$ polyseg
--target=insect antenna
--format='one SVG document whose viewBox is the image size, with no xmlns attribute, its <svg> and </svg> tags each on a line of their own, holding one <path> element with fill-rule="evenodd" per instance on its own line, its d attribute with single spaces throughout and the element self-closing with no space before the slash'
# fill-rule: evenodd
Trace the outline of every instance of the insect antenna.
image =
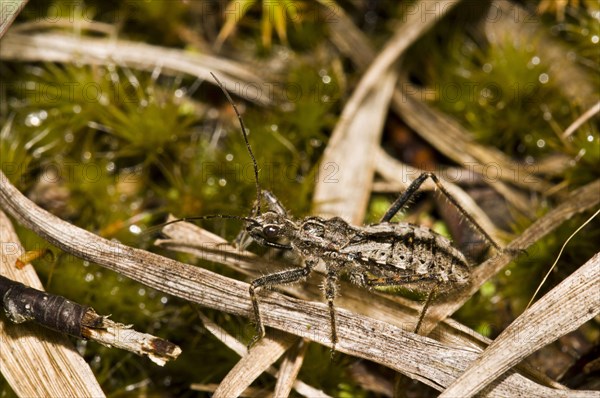
<svg viewBox="0 0 600 398">
<path fill-rule="evenodd" d="M 256 207 L 255 207 L 250 215 L 255 216 L 261 214 L 260 204 L 261 192 L 259 181 L 259 171 L 257 162 L 248 139 L 248 135 L 242 118 L 235 103 L 229 93 L 219 79 L 210 71 L 211 76 L 213 77 L 233 108 L 239 121 L 246 147 L 251 158 L 253 165 L 257 195 Z M 218 215 L 212 215 L 188 217 L 177 219 L 154 226 L 145 230 L 143 234 L 152 234 L 159 231 L 166 226 L 180 222 L 189 221 L 194 221 L 221 218 L 219 219 L 235 219 L 256 224 L 256 220 L 250 217 L 246 217 L 231 215 Z"/>
<path fill-rule="evenodd" d="M 210 73 L 215 80 L 223 92 L 226 97 L 228 101 L 232 106 L 237 116 L 242 132 L 245 143 L 253 164 L 253 168 L 254 172 L 257 195 L 256 207 L 251 214 L 255 216 L 261 214 L 260 204 L 261 200 L 261 190 L 259 182 L 259 171 L 257 162 L 249 142 L 248 137 L 247 131 L 242 118 L 235 103 L 231 97 L 229 93 L 224 86 L 216 76 L 211 72 Z"/>
<path fill-rule="evenodd" d="M 225 215 L 217 214 L 215 215 L 197 216 L 180 218 L 175 220 L 169 221 L 149 228 L 144 231 L 144 235 L 148 234 L 152 234 L 161 230 L 166 226 L 177 223 L 182 222 L 196 221 L 200 220 L 215 219 L 234 219 L 252 223 L 256 223 L 256 221 L 249 217 L 245 217 L 233 215 Z"/>
</svg>

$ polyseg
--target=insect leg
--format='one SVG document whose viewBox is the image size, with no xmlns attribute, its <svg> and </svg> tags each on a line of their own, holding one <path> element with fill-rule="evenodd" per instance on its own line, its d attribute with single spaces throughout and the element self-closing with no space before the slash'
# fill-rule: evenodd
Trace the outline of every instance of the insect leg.
<svg viewBox="0 0 600 398">
<path fill-rule="evenodd" d="M 419 177 L 415 179 L 403 193 L 397 198 L 384 215 L 380 221 L 380 223 L 387 222 L 391 220 L 404 206 L 407 202 L 414 194 L 418 190 L 422 184 L 428 177 L 427 173 L 422 173 Z"/>
<path fill-rule="evenodd" d="M 398 286 L 417 282 L 434 280 L 437 278 L 424 275 L 411 275 L 409 276 L 399 276 L 379 278 L 374 278 L 367 276 L 364 280 L 367 286 Z M 426 299 L 426 301 L 422 309 L 414 332 L 417 334 L 427 311 L 441 283 L 436 283 L 430 291 Z"/>
<path fill-rule="evenodd" d="M 332 356 L 335 349 L 335 347 L 338 340 L 337 334 L 334 303 L 334 299 L 336 295 L 337 284 L 338 274 L 333 270 L 328 270 L 326 278 L 325 287 L 325 296 L 327 300 L 330 314 L 331 339 L 332 347 L 331 346 Z"/>
<path fill-rule="evenodd" d="M 434 285 L 428 294 L 424 305 L 421 311 L 415 330 L 415 334 L 418 334 L 421 325 L 425 317 L 425 315 L 431 303 L 432 303 L 436 293 L 439 288 L 440 284 L 439 283 L 435 285 Z"/>
<path fill-rule="evenodd" d="M 391 206 L 382 218 L 380 222 L 386 222 L 392 219 L 397 212 L 403 208 L 406 203 L 424 182 L 427 178 L 431 178 L 438 188 L 444 195 L 457 209 L 475 228 L 486 240 L 491 245 L 497 250 L 500 251 L 500 247 L 494 240 L 475 220 L 459 203 L 443 185 L 437 176 L 431 172 L 424 172 L 416 179 L 408 187 Z"/>
<path fill-rule="evenodd" d="M 248 346 L 251 347 L 265 335 L 265 331 L 260 312 L 258 297 L 256 293 L 256 289 L 263 287 L 270 287 L 275 285 L 298 282 L 310 274 L 316 262 L 306 261 L 305 267 L 292 269 L 271 274 L 255 279 L 250 283 L 249 292 L 253 307 L 254 316 L 256 325 L 256 334 L 253 338 Z"/>
</svg>

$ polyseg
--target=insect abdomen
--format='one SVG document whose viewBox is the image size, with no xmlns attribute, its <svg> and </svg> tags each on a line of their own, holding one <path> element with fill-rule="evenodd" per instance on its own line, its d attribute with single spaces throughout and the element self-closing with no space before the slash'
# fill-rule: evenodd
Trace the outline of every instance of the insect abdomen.
<svg viewBox="0 0 600 398">
<path fill-rule="evenodd" d="M 388 222 L 367 227 L 366 231 L 367 235 L 362 237 L 363 241 L 359 241 L 344 248 L 344 252 L 354 252 L 368 268 L 370 273 L 379 277 L 392 277 L 397 275 L 410 276 L 422 276 L 444 284 L 456 283 L 462 284 L 467 282 L 469 275 L 469 267 L 467 261 L 462 253 L 451 245 L 449 240 L 425 227 L 402 223 L 394 224 Z"/>
</svg>

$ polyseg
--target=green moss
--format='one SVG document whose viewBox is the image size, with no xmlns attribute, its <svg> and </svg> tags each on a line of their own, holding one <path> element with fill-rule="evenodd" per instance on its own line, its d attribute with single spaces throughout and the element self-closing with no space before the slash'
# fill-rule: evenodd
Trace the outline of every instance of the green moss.
<svg viewBox="0 0 600 398">
<path fill-rule="evenodd" d="M 481 143 L 492 144 L 508 153 L 523 156 L 527 154 L 536 156 L 548 152 L 546 141 L 557 141 L 556 135 L 544 118 L 545 113 L 560 119 L 568 116 L 559 102 L 548 101 L 561 95 L 558 87 L 553 87 L 549 69 L 537 56 L 534 46 L 520 46 L 508 41 L 499 46 L 493 46 L 483 49 L 474 42 L 463 36 L 450 43 L 448 50 L 435 55 L 432 64 L 438 67 L 428 79 L 434 103 L 441 109 L 459 119 L 475 136 Z M 540 83 L 548 78 L 549 83 Z"/>
<path fill-rule="evenodd" d="M 213 120 L 205 120 L 202 113 L 190 112 L 190 101 L 181 98 L 171 79 L 153 80 L 149 74 L 123 70 L 119 68 L 87 67 L 79 68 L 46 64 L 38 67 L 26 69 L 18 76 L 22 85 L 13 86 L 10 95 L 20 100 L 20 106 L 13 109 L 13 118 L 20 123 L 8 124 L 1 136 L 3 143 L 3 168 L 15 164 L 21 167 L 10 176 L 14 182 L 22 181 L 21 190 L 36 192 L 40 199 L 49 192 L 62 192 L 47 205 L 60 216 L 102 236 L 135 246 L 149 247 L 134 232 L 157 222 L 155 217 L 168 212 L 183 216 L 217 213 L 245 215 L 256 197 L 251 163 L 236 120 L 221 118 L 223 136 L 216 140 Z M 183 303 L 116 274 L 51 248 L 58 259 L 53 263 L 37 261 L 35 265 L 48 290 L 93 307 L 101 314 L 113 314 L 113 320 L 131 323 L 139 330 L 157 334 L 182 345 L 185 355 L 163 370 L 142 364 L 148 360 L 90 343 L 77 343 L 90 363 L 104 389 L 118 396 L 132 380 L 152 379 L 151 391 L 184 391 L 190 382 L 219 382 L 236 361 L 236 357 L 212 337 L 195 338 L 190 329 L 199 328 L 200 323 L 190 311 L 180 309 Z M 244 116 L 261 171 L 261 185 L 276 192 L 292 211 L 308 212 L 312 181 L 307 179 L 321 150 L 325 131 L 331 128 L 335 120 L 329 112 L 339 94 L 323 81 L 323 77 L 308 64 L 290 73 L 290 87 L 300 87 L 293 112 L 248 108 Z M 251 324 L 246 320 L 207 311 L 221 326 L 238 331 Z M 67 95 L 38 95 L 49 87 L 82 87 L 95 87 L 92 98 L 83 90 L 75 90 Z M 216 223 L 207 225 L 231 240 L 239 231 L 240 223 Z M 25 247 L 30 250 L 48 245 L 26 230 L 18 229 Z M 199 353 L 215 358 L 223 366 L 195 370 Z M 215 264 L 204 264 L 207 268 L 228 276 L 241 277 Z M 225 115 L 230 115 L 230 106 L 219 91 L 215 89 Z M 233 333 L 248 342 L 253 332 L 246 328 L 244 333 Z M 46 148 L 42 156 L 34 157 L 34 151 L 41 147 Z M 272 387 L 273 380 L 268 378 L 259 382 Z M 179 255 L 180 260 L 196 261 L 189 256 Z M 41 112 L 49 117 L 35 119 Z M 32 144 L 26 145 L 34 137 L 40 137 Z M 45 192 L 48 183 L 54 188 Z"/>
<path fill-rule="evenodd" d="M 551 154 L 561 153 L 574 160 L 572 168 L 563 177 L 576 186 L 597 178 L 600 169 L 597 127 L 593 122 L 586 123 L 567 139 L 561 137 L 565 129 L 587 110 L 572 102 L 564 92 L 557 74 L 562 73 L 561 69 L 549 63 L 536 50 L 544 39 L 543 34 L 533 42 L 513 38 L 509 34 L 496 45 L 491 45 L 475 34 L 476 40 L 461 28 L 442 25 L 419 42 L 412 51 L 416 55 L 409 58 L 408 65 L 414 80 L 423 86 L 422 97 L 462 123 L 479 143 L 493 146 L 503 151 L 513 158 L 531 161 L 540 159 Z M 582 12 L 571 18 L 571 24 L 579 23 L 577 29 L 572 29 L 582 45 L 573 49 L 572 57 L 587 57 L 589 51 L 585 45 L 600 34 L 596 34 L 598 24 L 591 28 L 589 14 Z M 600 81 L 594 71 L 588 75 L 589 84 L 600 90 Z M 440 42 L 444 43 L 440 51 L 428 51 L 426 56 L 420 54 L 426 49 L 439 47 Z"/>
<path fill-rule="evenodd" d="M 581 226 L 594 212 L 589 211 L 573 217 L 566 222 L 552 234 L 540 240 L 506 269 L 499 279 L 500 287 L 504 292 L 516 314 L 520 314 L 522 312 L 554 262 L 557 258 L 561 248 L 571 234 Z M 574 272 L 597 252 L 597 243 L 600 238 L 600 221 L 596 218 L 570 240 L 552 272 L 536 297 L 537 300 Z"/>
<path fill-rule="evenodd" d="M 299 378 L 310 385 L 317 386 L 331 396 L 347 396 L 351 393 L 357 394 L 361 394 L 361 390 L 347 377 L 347 368 L 352 363 L 352 359 L 338 353 L 332 362 L 330 350 L 326 347 L 311 343 L 306 353 L 304 364 L 300 371 Z"/>
<path fill-rule="evenodd" d="M 462 123 L 479 142 L 502 150 L 515 159 L 532 160 L 559 153 L 571 159 L 570 167 L 553 179 L 564 182 L 570 190 L 598 178 L 600 148 L 597 125 L 592 121 L 586 123 L 569 138 L 561 138 L 564 129 L 587 110 L 569 102 L 554 74 L 562 72 L 538 56 L 535 43 L 505 40 L 498 45 L 489 45 L 464 33 L 462 28 L 446 28 L 442 25 L 421 41 L 422 45 L 411 51 L 418 53 L 429 46 L 436 46 L 435 41 L 446 43 L 442 51 L 428 52 L 427 57 L 416 57 L 411 66 L 413 80 L 422 85 L 429 101 Z M 458 320 L 493 337 L 522 311 L 556 255 L 561 245 L 572 231 L 586 219 L 582 217 L 575 218 L 539 242 L 495 280 L 490 282 L 457 313 Z M 583 238 L 577 243 L 571 242 L 557 268 L 540 295 L 565 278 L 594 253 L 587 243 L 596 239 L 592 236 Z M 590 15 L 571 15 L 570 23 L 581 25 L 573 31 L 593 34 L 593 29 L 586 31 L 586 20 Z M 520 233 L 531 223 L 532 219 L 521 219 L 515 233 Z M 586 58 L 586 46 L 570 47 L 578 55 Z M 600 86 L 597 79 L 591 79 L 590 84 Z M 573 43 L 577 41 L 572 37 L 567 37 Z M 535 218 L 541 217 L 544 213 L 538 213 Z"/>
<path fill-rule="evenodd" d="M 494 278 L 483 285 L 478 293 L 473 296 L 456 314 L 456 318 L 470 327 L 481 332 L 487 332 L 486 336 L 493 338 L 508 325 L 511 321 L 522 313 L 557 257 L 562 246 L 573 232 L 593 213 L 588 211 L 567 221 L 553 233 L 537 242 Z M 593 256 L 597 250 L 597 242 L 600 238 L 600 223 L 596 218 L 575 236 L 566 247 L 556 266 L 552 271 L 537 295 L 537 300 L 574 272 L 583 264 Z M 528 224 L 528 220 L 523 219 L 516 228 L 522 232 Z M 540 218 L 544 212 L 539 213 Z"/>
<path fill-rule="evenodd" d="M 14 116 L 11 116 L 4 124 L 0 133 L 0 155 L 2 172 L 6 175 L 10 182 L 22 190 L 27 187 L 26 173 L 34 159 L 33 152 L 37 149 L 32 136 L 25 136 L 20 132 L 18 127 L 14 123 Z M 26 149 L 29 145 L 30 150 Z"/>
<path fill-rule="evenodd" d="M 0 144 L 3 170 L 18 187 L 60 217 L 107 238 L 138 247 L 151 248 L 151 242 L 140 238 L 138 231 L 161 222 L 166 213 L 184 216 L 215 214 L 247 215 L 256 197 L 252 167 L 236 118 L 219 89 L 207 83 L 194 93 L 195 80 L 185 77 L 169 77 L 117 67 L 5 62 L 0 78 L 6 90 L 2 105 Z M 495 47 L 464 34 L 465 28 L 476 29 L 477 10 L 467 13 L 457 11 L 414 47 L 404 60 L 413 80 L 426 88 L 430 102 L 465 125 L 480 143 L 503 150 L 514 159 L 537 159 L 558 153 L 568 156 L 574 164 L 551 182 L 564 181 L 569 189 L 599 177 L 600 158 L 596 120 L 586 123 L 567 140 L 557 134 L 586 110 L 567 102 L 551 68 L 532 48 L 506 41 Z M 328 50 L 326 16 L 323 7 L 293 1 L 302 7 L 302 25 L 297 25 L 289 14 L 284 22 L 285 38 L 276 31 L 279 49 L 292 55 L 294 64 L 278 70 L 279 87 L 263 87 L 263 93 L 282 106 L 264 107 L 238 99 L 261 173 L 261 187 L 272 190 L 296 218 L 309 214 L 313 185 L 319 174 L 316 166 L 340 112 L 344 86 L 361 78 L 342 57 Z M 237 357 L 201 327 L 195 311 L 189 304 L 154 291 L 92 264 L 85 264 L 52 248 L 57 254 L 56 262 L 36 261 L 35 266 L 48 289 L 128 323 L 181 345 L 184 352 L 178 360 L 161 369 L 138 357 L 91 343 L 77 343 L 109 396 L 137 394 L 190 395 L 189 383 L 218 383 L 237 361 Z M 76 12 L 76 18 L 90 17 L 120 26 L 119 37 L 166 46 L 202 48 L 213 42 L 223 15 L 202 13 L 194 2 L 98 3 Z M 458 318 L 487 336 L 494 336 L 521 311 L 569 234 L 590 214 L 578 216 L 536 246 L 495 279 L 490 281 L 458 312 Z M 367 396 L 346 371 L 351 360 L 340 353 L 338 363 L 329 361 L 329 349 L 311 343 L 299 377 L 334 396 Z M 572 49 L 582 66 L 595 73 L 600 62 L 594 41 L 599 29 L 596 19 L 582 8 L 557 29 L 550 23 L 545 27 Z M 347 13 L 368 35 L 373 43 L 384 43 L 397 20 L 386 20 L 410 9 L 386 2 L 365 7 L 341 3 Z M 235 47 L 241 60 L 271 53 L 264 43 L 263 15 L 257 1 L 224 46 L 223 54 Z M 596 220 L 570 243 L 542 293 L 557 284 L 592 255 L 600 228 Z M 249 320 L 205 309 L 205 314 L 245 343 L 254 334 Z M 33 20 L 56 4 L 72 18 L 73 7 L 64 2 L 39 2 L 36 7 L 26 7 L 19 20 Z M 366 222 L 377 222 L 395 197 L 377 194 L 372 199 Z M 242 226 L 232 220 L 202 224 L 231 240 Z M 45 242 L 19 227 L 19 235 L 28 250 L 47 246 Z M 236 279 L 243 277 L 217 264 L 199 263 L 203 267 Z M 272 389 L 275 379 L 264 375 L 256 384 Z M 190 263 L 196 261 L 189 255 L 160 252 Z M 129 391 L 126 387 L 147 379 L 151 384 Z M 515 233 L 521 232 L 532 220 L 520 220 Z M 438 221 L 434 230 L 447 235 L 446 226 Z M 418 300 L 423 296 L 404 289 L 403 293 Z M 59 178 L 50 180 L 53 169 Z M 199 356 L 210 360 L 198 363 Z"/>
<path fill-rule="evenodd" d="M 376 223 L 380 220 L 390 207 L 393 202 L 388 196 L 375 195 L 369 202 L 369 208 L 366 216 L 365 223 L 368 224 Z M 397 220 L 397 216 L 396 218 L 393 220 Z"/>
<path fill-rule="evenodd" d="M 600 3 L 593 1 L 585 2 L 585 7 L 570 7 L 564 21 L 557 23 L 554 20 L 549 23 L 550 27 L 553 32 L 573 49 L 578 56 L 574 59 L 583 66 L 590 69 L 595 76 L 598 84 L 598 77 L 597 72 L 600 67 L 600 54 L 598 51 L 598 46 L 600 42 L 600 27 L 599 21 Z"/>
<path fill-rule="evenodd" d="M 17 396 L 1 373 L 0 376 L 0 397 L 3 398 L 17 398 Z"/>
</svg>

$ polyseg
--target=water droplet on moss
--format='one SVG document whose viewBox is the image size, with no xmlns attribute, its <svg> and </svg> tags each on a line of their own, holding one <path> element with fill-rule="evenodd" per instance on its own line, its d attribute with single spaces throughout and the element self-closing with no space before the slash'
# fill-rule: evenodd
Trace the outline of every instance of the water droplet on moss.
<svg viewBox="0 0 600 398">
<path fill-rule="evenodd" d="M 38 114 L 36 113 L 32 113 L 28 115 L 27 115 L 25 119 L 25 125 L 29 127 L 36 127 L 40 126 L 42 121 Z"/>
<path fill-rule="evenodd" d="M 311 146 L 317 148 L 321 146 L 322 146 L 322 141 L 318 139 L 314 138 L 311 138 L 309 142 Z"/>
<path fill-rule="evenodd" d="M 141 228 L 137 225 L 134 224 L 129 226 L 129 231 L 133 234 L 137 235 L 141 233 L 142 232 Z"/>
<path fill-rule="evenodd" d="M 536 145 L 540 148 L 541 148 L 545 147 L 545 143 L 546 144 L 544 140 L 542 139 L 538 139 L 536 143 Z"/>
</svg>

